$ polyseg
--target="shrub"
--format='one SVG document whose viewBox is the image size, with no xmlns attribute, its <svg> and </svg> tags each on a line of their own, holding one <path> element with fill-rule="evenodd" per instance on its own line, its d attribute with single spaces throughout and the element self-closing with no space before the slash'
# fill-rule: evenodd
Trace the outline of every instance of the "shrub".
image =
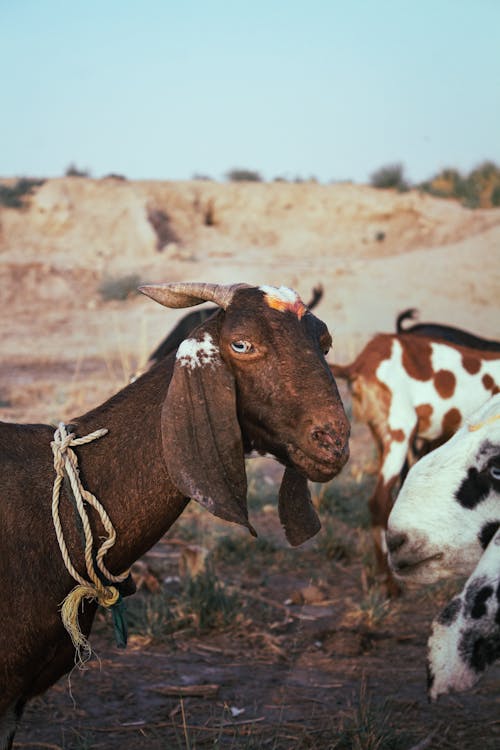
<svg viewBox="0 0 500 750">
<path fill-rule="evenodd" d="M 209 565 L 205 571 L 192 578 L 187 578 L 184 582 L 183 590 L 178 603 L 178 611 L 184 620 L 189 619 L 197 630 L 204 631 L 226 626 L 234 620 L 239 611 L 239 600 L 236 594 L 230 594 L 226 592 L 222 584 L 218 581 L 212 569 Z"/>
<path fill-rule="evenodd" d="M 179 622 L 175 616 L 164 593 L 147 594 L 135 596 L 126 601 L 126 619 L 130 632 L 147 637 L 156 641 L 163 641 L 173 634 L 179 626 Z"/>
<path fill-rule="evenodd" d="M 491 202 L 493 207 L 500 207 L 500 184 L 496 185 L 492 192 L 491 197 Z"/>
<path fill-rule="evenodd" d="M 350 527 L 337 519 L 333 520 L 327 517 L 323 523 L 321 533 L 317 539 L 317 549 L 323 559 L 348 563 L 352 562 L 357 550 L 358 542 L 356 532 Z"/>
<path fill-rule="evenodd" d="M 122 301 L 127 299 L 132 294 L 137 293 L 137 288 L 141 283 L 140 277 L 135 274 L 131 274 L 121 277 L 104 279 L 99 286 L 98 290 L 101 296 L 105 301 L 116 300 Z"/>
<path fill-rule="evenodd" d="M 419 185 L 420 189 L 435 196 L 459 200 L 462 205 L 472 209 L 480 207 L 487 208 L 500 205 L 500 169 L 494 162 L 486 161 L 473 169 L 468 175 L 464 176 L 457 170 L 452 168 L 445 168 L 431 179 Z"/>
<path fill-rule="evenodd" d="M 169 243 L 179 243 L 179 239 L 172 227 L 169 215 L 161 209 L 155 208 L 148 208 L 148 220 L 155 232 L 157 239 L 156 248 L 160 253 Z"/>
<path fill-rule="evenodd" d="M 386 165 L 373 172 L 370 178 L 371 185 L 374 187 L 384 189 L 396 189 L 402 192 L 409 189 L 409 185 L 404 177 L 404 169 L 402 164 L 396 163 L 397 164 Z"/>
<path fill-rule="evenodd" d="M 19 178 L 15 184 L 10 186 L 6 185 L 0 185 L 0 205 L 10 208 L 22 208 L 25 203 L 25 199 L 32 193 L 35 188 L 40 186 L 46 181 L 43 179 L 37 179 Z"/>
<path fill-rule="evenodd" d="M 234 168 L 225 173 L 228 180 L 236 182 L 261 182 L 262 178 L 259 172 L 243 168 Z"/>
<path fill-rule="evenodd" d="M 363 674 L 360 686 L 359 698 L 341 717 L 341 727 L 335 739 L 335 743 L 330 746 L 336 750 L 402 750 L 411 746 L 419 747 L 411 741 L 406 729 L 399 726 L 400 722 L 396 721 L 386 704 L 376 707 L 367 688 L 366 679 Z"/>
<path fill-rule="evenodd" d="M 342 476 L 334 482 L 330 482 L 323 485 L 311 485 L 313 502 L 321 514 L 337 519 L 352 529 L 362 528 L 370 529 L 371 525 L 368 504 L 365 499 L 372 494 L 376 480 L 376 476 L 365 473 L 359 482 L 348 476 Z"/>
<path fill-rule="evenodd" d="M 67 168 L 65 172 L 65 176 L 70 177 L 83 177 L 87 178 L 90 177 L 90 170 L 81 170 L 72 162 Z"/>
</svg>

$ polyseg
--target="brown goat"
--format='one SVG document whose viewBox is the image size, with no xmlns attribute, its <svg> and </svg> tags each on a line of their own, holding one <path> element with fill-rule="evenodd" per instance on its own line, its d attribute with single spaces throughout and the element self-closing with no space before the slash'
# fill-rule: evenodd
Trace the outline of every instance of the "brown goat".
<svg viewBox="0 0 500 750">
<path fill-rule="evenodd" d="M 389 594 L 396 595 L 400 588 L 393 578 L 387 564 L 385 545 L 385 530 L 393 502 L 392 493 L 400 479 L 411 448 L 417 458 L 447 440 L 461 425 L 469 414 L 487 401 L 500 387 L 500 352 L 482 351 L 439 340 L 405 333 L 400 335 L 379 334 L 369 341 L 353 363 L 346 366 L 331 365 L 334 376 L 347 379 L 352 395 L 356 416 L 368 424 L 376 443 L 380 459 L 379 475 L 374 492 L 369 502 L 378 568 L 386 579 Z"/>
<path fill-rule="evenodd" d="M 348 458 L 349 424 L 324 355 L 332 342 L 326 326 L 309 312 L 296 293 L 283 287 L 220 286 L 211 284 L 166 284 L 141 287 L 143 292 L 167 307 L 185 307 L 213 300 L 222 310 L 194 331 L 173 354 L 97 408 L 72 421 L 70 431 L 81 438 L 101 427 L 108 430 L 106 435 L 88 445 L 75 448 L 82 483 L 98 497 L 116 529 L 116 541 L 105 561 L 114 576 L 126 570 L 167 531 L 192 497 L 218 517 L 250 527 L 246 505 L 245 455 L 254 450 L 274 455 L 285 467 L 279 500 L 279 514 L 290 543 L 298 545 L 317 532 L 320 526 L 307 489 L 307 479 L 326 482 L 338 473 Z M 10 748 L 25 704 L 72 668 L 76 650 L 61 620 L 59 606 L 75 585 L 62 560 L 51 516 L 54 471 L 51 447 L 54 430 L 50 426 L 0 423 L 0 578 L 3 587 L 0 602 L 0 749 Z M 63 484 L 60 512 L 66 543 L 78 573 L 85 575 L 84 556 L 71 498 Z M 84 636 L 89 634 L 97 606 L 95 599 L 83 600 L 78 622 Z M 88 509 L 95 540 L 104 532 L 96 513 Z"/>
</svg>

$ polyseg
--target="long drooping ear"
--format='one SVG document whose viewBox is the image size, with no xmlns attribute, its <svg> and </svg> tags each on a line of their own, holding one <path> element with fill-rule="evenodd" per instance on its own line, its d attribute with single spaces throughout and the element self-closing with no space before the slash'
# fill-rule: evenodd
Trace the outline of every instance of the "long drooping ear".
<svg viewBox="0 0 500 750">
<path fill-rule="evenodd" d="M 161 426 L 164 455 L 170 477 L 179 490 L 205 507 L 216 516 L 245 526 L 256 536 L 249 522 L 246 502 L 247 488 L 243 446 L 237 415 L 234 378 L 222 359 L 217 344 L 216 321 L 211 320 L 195 331 L 193 337 L 183 341 L 177 352 L 173 375 L 162 410 Z"/>
<path fill-rule="evenodd" d="M 321 529 L 321 524 L 312 503 L 307 481 L 305 477 L 292 468 L 286 466 L 280 487 L 278 508 L 280 520 L 284 528 L 287 539 L 292 546 L 298 546 L 316 534 Z"/>
</svg>

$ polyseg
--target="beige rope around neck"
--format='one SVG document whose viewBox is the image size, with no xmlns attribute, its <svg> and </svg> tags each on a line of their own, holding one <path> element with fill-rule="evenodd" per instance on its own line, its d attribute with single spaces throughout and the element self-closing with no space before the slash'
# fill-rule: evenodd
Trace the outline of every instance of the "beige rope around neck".
<svg viewBox="0 0 500 750">
<path fill-rule="evenodd" d="M 90 643 L 80 630 L 78 619 L 78 610 L 83 598 L 95 599 L 103 606 L 110 607 L 118 601 L 119 593 L 117 587 L 104 585 L 94 569 L 93 548 L 93 537 L 84 501 L 97 511 L 108 537 L 103 541 L 96 554 L 96 563 L 100 571 L 109 582 L 120 583 L 127 578 L 129 571 L 116 576 L 111 573 L 104 564 L 104 557 L 109 549 L 115 544 L 116 534 L 111 521 L 104 508 L 94 495 L 83 487 L 79 476 L 77 456 L 70 447 L 83 445 L 99 438 L 107 433 L 108 429 L 99 429 L 81 438 L 75 438 L 74 433 L 67 433 L 66 426 L 61 422 L 55 432 L 51 446 L 54 456 L 54 467 L 56 474 L 52 497 L 52 517 L 60 549 L 66 568 L 79 585 L 74 588 L 63 601 L 61 608 L 62 621 L 71 638 L 76 650 L 76 662 L 81 665 L 91 657 Z M 83 528 L 85 540 L 85 561 L 89 580 L 84 579 L 73 566 L 64 538 L 59 515 L 59 506 L 60 492 L 65 473 L 69 480 Z"/>
</svg>

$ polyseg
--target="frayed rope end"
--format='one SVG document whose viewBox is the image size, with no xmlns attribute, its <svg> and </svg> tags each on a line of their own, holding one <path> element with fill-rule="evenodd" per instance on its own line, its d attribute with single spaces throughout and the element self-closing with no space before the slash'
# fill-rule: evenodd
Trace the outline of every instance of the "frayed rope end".
<svg viewBox="0 0 500 750">
<path fill-rule="evenodd" d="M 112 607 L 117 601 L 119 597 L 119 591 L 113 586 L 105 588 L 106 597 L 103 592 L 97 591 L 96 586 L 90 585 L 77 585 L 66 597 L 61 606 L 61 616 L 63 624 L 71 639 L 75 649 L 75 663 L 79 668 L 83 668 L 86 662 L 89 661 L 92 655 L 92 649 L 89 641 L 81 631 L 78 618 L 79 609 L 83 599 L 96 599 L 100 605 L 107 607 Z"/>
</svg>

